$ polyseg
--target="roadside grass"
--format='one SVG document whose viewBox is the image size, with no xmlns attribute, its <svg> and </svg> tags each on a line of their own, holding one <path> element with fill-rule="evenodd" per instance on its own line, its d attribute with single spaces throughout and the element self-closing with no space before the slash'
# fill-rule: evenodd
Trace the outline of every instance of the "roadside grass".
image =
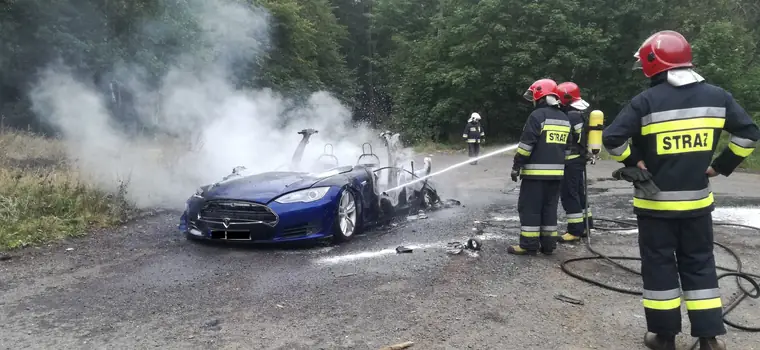
<svg viewBox="0 0 760 350">
<path fill-rule="evenodd" d="M 121 185 L 110 193 L 99 190 L 86 183 L 75 170 L 67 164 L 64 145 L 59 141 L 45 138 L 26 132 L 0 130 L 0 251 L 41 244 L 69 237 L 81 236 L 93 229 L 111 226 L 122 222 L 135 210 L 125 199 L 126 184 Z"/>
</svg>

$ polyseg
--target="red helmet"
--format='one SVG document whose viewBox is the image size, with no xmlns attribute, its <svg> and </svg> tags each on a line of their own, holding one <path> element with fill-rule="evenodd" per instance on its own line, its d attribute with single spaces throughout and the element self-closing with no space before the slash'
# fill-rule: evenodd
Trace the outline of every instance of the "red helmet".
<svg viewBox="0 0 760 350">
<path fill-rule="evenodd" d="M 523 96 L 526 100 L 533 102 L 537 101 L 542 98 L 551 95 L 555 96 L 559 99 L 556 89 L 557 89 L 557 84 L 554 80 L 550 79 L 541 79 L 534 82 L 528 89 Z"/>
<path fill-rule="evenodd" d="M 658 32 L 654 34 L 644 41 L 634 56 L 637 60 L 634 69 L 641 68 L 646 77 L 651 77 L 659 73 L 676 68 L 688 68 L 693 67 L 692 60 L 692 52 L 691 47 L 687 40 L 679 33 L 674 31 L 667 30 Z"/>
<path fill-rule="evenodd" d="M 574 101 L 580 100 L 581 98 L 580 90 L 576 83 L 569 82 L 565 82 L 557 85 L 557 91 L 560 98 L 560 102 L 564 105 L 567 105 Z"/>
<path fill-rule="evenodd" d="M 590 106 L 586 101 L 582 99 L 580 89 L 575 83 L 571 82 L 565 82 L 557 85 L 557 92 L 560 98 L 560 102 L 565 106 L 570 105 L 579 110 L 584 110 Z"/>
</svg>

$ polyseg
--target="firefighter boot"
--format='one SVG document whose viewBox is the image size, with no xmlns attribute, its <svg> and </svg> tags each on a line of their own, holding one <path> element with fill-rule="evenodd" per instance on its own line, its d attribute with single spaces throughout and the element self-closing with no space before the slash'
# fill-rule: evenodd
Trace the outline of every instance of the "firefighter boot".
<svg viewBox="0 0 760 350">
<path fill-rule="evenodd" d="M 647 332 L 644 339 L 644 343 L 647 348 L 653 350 L 676 350 L 675 343 L 675 336 L 668 337 L 649 332 Z"/>
<path fill-rule="evenodd" d="M 521 248 L 519 245 L 508 246 L 507 252 L 510 254 L 519 255 L 537 255 L 537 252 L 534 250 L 529 250 Z"/>
<path fill-rule="evenodd" d="M 563 243 L 576 242 L 580 241 L 581 237 L 582 236 L 576 236 L 569 233 L 565 233 L 565 234 L 559 237 L 557 241 L 559 243 Z"/>
<path fill-rule="evenodd" d="M 553 255 L 553 250 L 546 249 L 544 246 L 541 246 L 539 249 L 540 252 L 545 255 Z"/>
<path fill-rule="evenodd" d="M 725 350 L 726 348 L 725 342 L 719 339 L 717 339 L 713 337 L 714 338 L 700 338 L 699 341 L 699 349 L 702 350 Z"/>
</svg>

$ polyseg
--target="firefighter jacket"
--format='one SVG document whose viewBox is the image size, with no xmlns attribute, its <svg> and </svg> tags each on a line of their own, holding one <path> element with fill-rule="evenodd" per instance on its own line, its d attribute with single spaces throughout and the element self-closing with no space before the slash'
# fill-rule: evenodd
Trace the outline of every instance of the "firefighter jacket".
<svg viewBox="0 0 760 350">
<path fill-rule="evenodd" d="M 469 121 L 465 127 L 463 134 L 463 138 L 465 138 L 468 143 L 480 143 L 485 138 L 485 134 L 482 127 L 479 122 Z"/>
<path fill-rule="evenodd" d="M 586 137 L 587 133 L 584 126 L 586 118 L 584 117 L 583 112 L 572 107 L 568 107 L 566 113 L 572 129 L 570 136 L 569 145 L 565 153 L 565 164 L 582 164 L 586 162 Z"/>
<path fill-rule="evenodd" d="M 642 159 L 661 192 L 654 195 L 647 195 L 634 189 L 633 207 L 637 215 L 668 218 L 693 217 L 710 213 L 714 208 L 714 200 L 706 170 L 711 165 L 718 173 L 728 176 L 754 150 L 755 144 L 760 138 L 760 130 L 747 113 L 734 99 L 731 94 L 719 87 L 703 82 L 697 82 L 680 86 L 673 86 L 660 77 L 659 81 L 653 80 L 651 87 L 633 98 L 603 132 L 603 144 L 612 157 L 628 166 L 635 166 Z M 729 144 L 716 159 L 712 159 L 723 129 L 730 134 Z"/>
<path fill-rule="evenodd" d="M 513 169 L 520 169 L 520 175 L 522 179 L 533 179 L 560 180 L 564 175 L 565 152 L 570 141 L 571 127 L 567 115 L 556 106 L 551 106 L 540 102 L 529 116 L 524 127 L 514 159 Z"/>
</svg>

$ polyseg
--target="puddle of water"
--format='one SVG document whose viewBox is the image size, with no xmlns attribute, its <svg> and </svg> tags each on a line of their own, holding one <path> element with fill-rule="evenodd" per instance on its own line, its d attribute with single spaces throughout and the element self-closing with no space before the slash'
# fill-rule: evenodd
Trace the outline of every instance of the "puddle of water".
<svg viewBox="0 0 760 350">
<path fill-rule="evenodd" d="M 624 230 L 606 231 L 605 233 L 613 234 L 626 235 L 638 234 L 638 229 L 632 229 L 628 230 Z M 600 231 L 594 230 L 591 232 L 597 232 L 597 234 L 605 231 Z"/>
<path fill-rule="evenodd" d="M 319 264 L 333 264 L 342 263 L 359 260 L 368 259 L 397 254 L 395 247 L 391 248 L 373 251 L 367 251 L 356 253 L 320 258 L 315 261 Z M 415 250 L 430 248 L 437 244 L 414 244 L 412 245 L 402 245 L 405 247 Z"/>
<path fill-rule="evenodd" d="M 360 260 L 369 259 L 398 254 L 395 247 L 372 251 L 367 251 L 356 253 L 325 257 L 315 260 L 316 264 L 326 265 L 330 265 L 354 261 Z M 435 248 L 445 249 L 449 243 L 454 240 L 450 240 L 448 241 L 441 241 L 430 243 L 404 244 L 402 246 L 415 250 Z M 484 233 L 484 234 L 474 236 L 483 241 L 505 240 L 509 238 L 508 235 L 489 233 Z M 464 252 L 470 256 L 475 257 L 479 256 L 477 252 L 472 251 L 465 249 Z M 465 244 L 469 237 L 461 239 L 461 243 Z"/>
<path fill-rule="evenodd" d="M 490 221 L 501 222 L 512 222 L 519 221 L 519 216 L 505 217 L 495 216 L 491 218 Z"/>
<path fill-rule="evenodd" d="M 760 206 L 752 206 L 748 207 L 718 207 L 713 213 L 713 220 L 717 222 L 729 222 L 746 225 L 757 227 L 760 227 Z"/>
</svg>

